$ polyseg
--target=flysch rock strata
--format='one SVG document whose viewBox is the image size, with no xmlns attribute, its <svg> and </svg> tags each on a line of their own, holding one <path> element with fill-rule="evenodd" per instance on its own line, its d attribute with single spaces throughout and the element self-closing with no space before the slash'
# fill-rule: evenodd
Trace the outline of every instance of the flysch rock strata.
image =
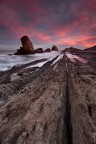
<svg viewBox="0 0 96 144">
<path fill-rule="evenodd" d="M 0 100 L 3 101 L 0 110 L 0 143 L 3 144 L 96 144 L 96 81 L 95 77 L 96 73 L 92 66 L 93 65 L 78 63 L 72 63 L 68 60 L 65 54 L 62 59 L 59 59 L 56 63 L 52 64 L 56 59 L 56 58 L 48 62 L 42 67 L 33 73 L 17 80 L 15 80 L 8 84 L 0 84 Z M 89 70 L 90 67 L 90 72 Z"/>
</svg>

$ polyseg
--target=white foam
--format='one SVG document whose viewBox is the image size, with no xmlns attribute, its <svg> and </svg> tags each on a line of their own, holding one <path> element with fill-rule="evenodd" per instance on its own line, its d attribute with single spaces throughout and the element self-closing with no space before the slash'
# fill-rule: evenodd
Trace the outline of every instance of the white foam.
<svg viewBox="0 0 96 144">
<path fill-rule="evenodd" d="M 38 54 L 24 55 L 11 55 L 11 56 L 6 54 L 2 54 L 2 56 L 0 53 L 0 71 L 4 71 L 12 68 L 13 66 L 25 64 L 33 61 L 39 60 L 44 58 L 48 58 L 46 59 L 51 60 L 55 57 L 61 53 L 58 51 L 51 51 L 53 52 L 43 53 Z M 44 63 L 42 62 L 36 65 L 42 66 L 45 62 Z"/>
</svg>

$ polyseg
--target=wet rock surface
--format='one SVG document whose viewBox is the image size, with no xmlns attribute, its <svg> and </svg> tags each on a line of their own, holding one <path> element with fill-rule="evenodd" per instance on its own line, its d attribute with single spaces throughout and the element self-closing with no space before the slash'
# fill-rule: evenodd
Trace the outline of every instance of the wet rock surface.
<svg viewBox="0 0 96 144">
<path fill-rule="evenodd" d="M 0 87 L 0 129 L 0 143 L 3 144 L 95 144 L 96 142 L 96 68 L 89 62 L 85 64 L 77 61 L 73 64 L 65 55 L 57 61 L 58 57 L 54 58 L 53 60 L 48 62 L 42 67 L 35 71 L 31 73 L 28 70 L 26 76 L 18 78 L 19 79 L 14 80 L 7 84 L 1 84 Z"/>
</svg>

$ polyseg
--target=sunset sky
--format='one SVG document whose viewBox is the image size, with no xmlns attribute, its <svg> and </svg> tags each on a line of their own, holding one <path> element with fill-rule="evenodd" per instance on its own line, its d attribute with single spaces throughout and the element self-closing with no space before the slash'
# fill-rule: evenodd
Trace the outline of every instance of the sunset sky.
<svg viewBox="0 0 96 144">
<path fill-rule="evenodd" d="M 28 35 L 30 38 L 35 48 L 40 47 L 45 48 L 52 47 L 53 44 L 57 45 L 60 49 L 67 47 L 74 46 L 72 47 L 84 48 L 96 45 L 96 0 L 0 0 L 0 50 L 5 50 L 18 49 L 21 45 L 20 41 L 20 37 L 24 35 Z"/>
</svg>

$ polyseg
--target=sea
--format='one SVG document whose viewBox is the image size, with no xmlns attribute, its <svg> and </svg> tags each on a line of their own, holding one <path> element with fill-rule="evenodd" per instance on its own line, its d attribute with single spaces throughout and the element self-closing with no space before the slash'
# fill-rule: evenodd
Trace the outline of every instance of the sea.
<svg viewBox="0 0 96 144">
<path fill-rule="evenodd" d="M 17 66 L 24 64 L 37 60 L 41 59 L 46 58 L 49 60 L 50 60 L 60 54 L 60 52 L 54 52 L 56 51 L 53 52 L 40 54 L 36 54 L 32 55 L 33 54 L 29 55 L 10 55 L 8 54 L 12 54 L 15 52 L 13 51 L 0 51 L 0 71 L 5 71 L 12 68 L 14 66 L 19 65 Z"/>
</svg>

